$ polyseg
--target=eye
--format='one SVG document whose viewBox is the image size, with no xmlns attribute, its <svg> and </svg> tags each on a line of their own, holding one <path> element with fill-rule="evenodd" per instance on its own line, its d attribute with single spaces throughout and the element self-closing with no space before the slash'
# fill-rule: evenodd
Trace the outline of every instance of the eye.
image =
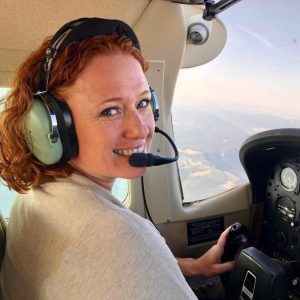
<svg viewBox="0 0 300 300">
<path fill-rule="evenodd" d="M 117 108 L 113 107 L 109 108 L 108 108 L 102 111 L 100 115 L 106 117 L 108 117 L 115 116 L 118 112 Z"/>
<path fill-rule="evenodd" d="M 141 100 L 138 104 L 137 107 L 138 108 L 145 108 L 149 106 L 151 101 L 152 100 L 146 99 Z"/>
</svg>

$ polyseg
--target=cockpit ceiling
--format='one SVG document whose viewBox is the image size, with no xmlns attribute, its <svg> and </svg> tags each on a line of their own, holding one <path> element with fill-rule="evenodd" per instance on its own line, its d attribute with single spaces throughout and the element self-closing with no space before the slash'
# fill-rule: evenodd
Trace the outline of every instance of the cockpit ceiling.
<svg viewBox="0 0 300 300">
<path fill-rule="evenodd" d="M 5 1 L 1 0 L 0 19 L 0 49 L 19 50 L 31 50 L 37 47 L 46 37 L 51 35 L 62 25 L 70 20 L 82 17 L 99 17 L 120 19 L 133 26 L 142 14 L 151 0 L 58 0 L 15 0 Z"/>
</svg>

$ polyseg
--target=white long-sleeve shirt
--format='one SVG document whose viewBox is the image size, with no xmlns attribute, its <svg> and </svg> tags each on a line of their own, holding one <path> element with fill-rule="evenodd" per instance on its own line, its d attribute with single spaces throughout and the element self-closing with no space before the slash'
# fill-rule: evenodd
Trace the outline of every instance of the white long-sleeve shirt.
<svg viewBox="0 0 300 300">
<path fill-rule="evenodd" d="M 45 184 L 38 188 L 32 189 L 28 194 L 18 195 L 12 209 L 10 220 L 7 230 L 7 244 L 1 271 L 1 288 L 4 299 L 19 300 L 101 299 L 141 299 L 172 300 L 197 299 L 185 280 L 174 257 L 166 244 L 164 239 L 150 222 L 129 210 L 106 190 L 84 176 L 74 173 L 70 177 Z"/>
</svg>

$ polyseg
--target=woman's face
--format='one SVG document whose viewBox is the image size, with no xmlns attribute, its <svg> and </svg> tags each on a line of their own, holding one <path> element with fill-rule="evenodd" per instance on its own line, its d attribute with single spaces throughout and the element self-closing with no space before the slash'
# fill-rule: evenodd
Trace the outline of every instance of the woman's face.
<svg viewBox="0 0 300 300">
<path fill-rule="evenodd" d="M 74 84 L 59 93 L 67 102 L 72 112 L 79 144 L 79 155 L 71 160 L 70 164 L 106 188 L 110 189 L 116 177 L 133 178 L 143 175 L 147 169 L 132 167 L 128 161 L 129 155 L 135 152 L 149 152 L 154 129 L 154 121 L 151 107 L 149 102 L 151 98 L 147 82 L 140 64 L 135 58 L 129 55 L 119 53 L 108 55 L 99 55 L 93 58 L 76 80 Z"/>
</svg>

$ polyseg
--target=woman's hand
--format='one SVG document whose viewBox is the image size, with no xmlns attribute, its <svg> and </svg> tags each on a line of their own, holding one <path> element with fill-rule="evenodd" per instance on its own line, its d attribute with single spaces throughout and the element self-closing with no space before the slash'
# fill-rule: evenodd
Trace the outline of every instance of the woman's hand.
<svg viewBox="0 0 300 300">
<path fill-rule="evenodd" d="M 218 240 L 216 245 L 211 248 L 203 255 L 197 259 L 189 258 L 177 258 L 178 263 L 180 268 L 182 272 L 185 276 L 194 277 L 210 277 L 218 275 L 229 271 L 234 268 L 234 261 L 224 262 L 226 263 L 221 263 L 221 257 L 223 254 L 226 241 L 230 228 L 227 228 L 221 235 Z"/>
</svg>

